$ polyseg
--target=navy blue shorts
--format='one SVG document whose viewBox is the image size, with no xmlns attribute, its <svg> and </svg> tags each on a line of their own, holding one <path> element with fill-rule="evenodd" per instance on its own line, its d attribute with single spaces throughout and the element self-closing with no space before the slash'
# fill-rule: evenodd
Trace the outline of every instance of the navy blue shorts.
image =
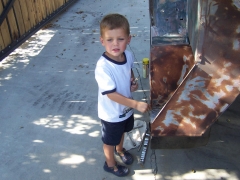
<svg viewBox="0 0 240 180">
<path fill-rule="evenodd" d="M 102 140 L 104 144 L 114 146 L 118 145 L 120 143 L 122 136 L 125 133 L 123 132 L 128 132 L 132 130 L 134 125 L 134 117 L 132 114 L 129 118 L 121 122 L 114 123 L 103 121 L 105 120 L 101 120 L 102 126 Z"/>
</svg>

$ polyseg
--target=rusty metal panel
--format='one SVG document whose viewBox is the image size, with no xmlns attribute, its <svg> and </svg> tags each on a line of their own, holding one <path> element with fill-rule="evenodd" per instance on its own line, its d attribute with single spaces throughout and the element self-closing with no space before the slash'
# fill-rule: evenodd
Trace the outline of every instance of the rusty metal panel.
<svg viewBox="0 0 240 180">
<path fill-rule="evenodd" d="M 198 62 L 179 86 L 166 104 L 151 122 L 151 132 L 153 137 L 164 136 L 201 136 L 211 125 L 229 106 L 239 94 L 240 90 L 240 9 L 238 1 L 204 0 L 204 5 L 207 8 L 199 8 L 201 12 L 195 12 L 199 14 L 198 34 L 196 34 L 197 44 L 196 49 L 197 53 L 194 59 Z"/>
<path fill-rule="evenodd" d="M 186 45 L 167 45 L 163 46 L 154 46 L 151 50 L 150 73 L 150 85 L 151 89 L 150 96 L 151 107 L 159 109 L 163 107 L 163 106 L 169 99 L 180 84 L 189 72 L 194 65 L 194 58 L 192 54 L 192 50 L 190 46 Z"/>
<path fill-rule="evenodd" d="M 171 99 L 161 111 L 157 117 L 152 123 L 151 128 L 153 136 L 158 136 L 171 135 L 169 136 L 178 135 L 184 135 L 193 136 L 202 135 L 204 131 L 210 124 L 207 124 L 209 114 L 211 117 L 216 117 L 216 111 L 220 111 L 220 109 L 224 109 L 214 104 L 218 101 L 218 97 L 215 98 L 215 103 L 210 93 L 206 90 L 210 85 L 211 77 L 207 73 L 203 71 L 197 66 L 195 66 L 189 75 L 177 90 L 174 95 Z M 226 106 L 223 102 L 224 108 Z M 213 91 L 212 95 L 215 93 Z"/>
<path fill-rule="evenodd" d="M 179 87 L 174 94 L 170 100 L 160 112 L 156 117 L 156 118 L 151 124 L 151 131 L 153 136 L 186 136 L 201 136 L 216 119 L 219 115 L 225 111 L 239 93 L 240 81 L 240 74 L 237 79 L 226 80 L 231 78 L 230 76 L 221 74 L 226 72 L 231 69 L 229 64 L 225 63 L 227 64 L 223 64 L 223 68 L 216 74 L 209 74 L 198 66 L 197 65 L 194 67 L 189 75 Z"/>
</svg>

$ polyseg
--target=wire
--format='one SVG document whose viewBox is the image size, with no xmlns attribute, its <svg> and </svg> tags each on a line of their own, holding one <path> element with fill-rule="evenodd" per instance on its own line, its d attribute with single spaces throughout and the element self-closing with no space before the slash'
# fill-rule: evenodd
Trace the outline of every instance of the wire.
<svg viewBox="0 0 240 180">
<path fill-rule="evenodd" d="M 143 88 L 142 79 L 141 81 L 141 76 L 138 69 L 135 67 L 136 71 L 137 71 L 138 77 L 137 78 L 139 79 L 140 83 L 141 89 L 144 95 L 143 98 L 147 104 L 148 102 L 148 98 L 146 93 Z M 140 64 L 135 55 L 135 54 L 130 45 L 129 46 L 129 47 L 133 54 L 134 58 L 138 65 L 139 69 L 141 68 Z"/>
<path fill-rule="evenodd" d="M 152 173 L 154 174 L 154 178 L 156 179 L 156 177 L 158 170 L 157 161 L 156 157 L 155 150 L 152 149 L 151 152 L 152 150 L 150 158 L 151 164 Z M 142 83 L 140 74 L 137 68 L 135 68 L 138 74 L 138 80 L 139 78 L 141 88 L 144 95 L 145 102 L 148 103 L 148 98 L 146 93 L 143 88 L 143 84 Z M 139 69 L 141 69 L 141 68 L 140 64 L 135 55 L 135 54 L 130 45 L 129 46 L 129 47 L 133 54 L 134 58 L 138 65 Z M 148 110 L 149 119 L 150 118 L 150 114 Z M 155 166 L 153 169 L 153 165 Z"/>
<path fill-rule="evenodd" d="M 156 176 L 158 171 L 157 161 L 156 157 L 155 150 L 152 150 L 151 157 L 150 155 L 151 165 L 152 172 L 154 175 L 154 176 L 156 180 Z M 153 168 L 153 165 L 155 165 L 155 168 Z"/>
</svg>

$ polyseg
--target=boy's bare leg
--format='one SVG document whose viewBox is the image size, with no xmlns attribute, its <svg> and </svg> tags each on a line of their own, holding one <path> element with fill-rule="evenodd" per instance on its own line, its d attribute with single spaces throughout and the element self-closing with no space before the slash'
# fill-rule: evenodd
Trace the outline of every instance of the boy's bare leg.
<svg viewBox="0 0 240 180">
<path fill-rule="evenodd" d="M 118 152 L 122 152 L 123 148 L 124 136 L 124 134 L 123 134 L 120 142 L 119 145 L 116 146 L 116 151 Z"/>
<path fill-rule="evenodd" d="M 110 146 L 110 145 L 103 144 L 103 148 L 106 160 L 108 167 L 115 167 L 116 163 L 115 159 L 114 158 L 114 146 Z M 116 169 L 114 168 L 114 170 L 118 170 Z"/>
<path fill-rule="evenodd" d="M 116 146 L 117 155 L 119 155 L 124 163 L 127 165 L 129 165 L 133 163 L 134 159 L 132 155 L 124 150 L 123 146 L 124 138 L 124 134 L 123 134 L 120 142 L 119 145 Z"/>
<path fill-rule="evenodd" d="M 103 144 L 103 148 L 106 160 L 108 167 L 114 167 L 114 171 L 117 171 L 115 158 L 114 157 L 114 146 L 110 146 L 110 145 Z M 124 139 L 124 134 L 123 134 L 120 142 L 119 145 L 116 146 L 116 151 L 118 152 L 122 152 Z M 121 154 L 122 156 L 124 155 L 122 154 Z"/>
</svg>

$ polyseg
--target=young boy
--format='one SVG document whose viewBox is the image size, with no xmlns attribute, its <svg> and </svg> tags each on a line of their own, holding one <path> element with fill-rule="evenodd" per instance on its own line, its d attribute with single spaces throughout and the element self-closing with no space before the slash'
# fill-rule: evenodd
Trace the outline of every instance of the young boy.
<svg viewBox="0 0 240 180">
<path fill-rule="evenodd" d="M 126 50 L 127 44 L 129 44 L 131 39 L 128 20 L 123 16 L 119 14 L 109 14 L 103 18 L 100 24 L 100 31 L 101 35 L 100 40 L 106 51 L 101 56 L 97 63 L 95 71 L 95 77 L 99 87 L 98 96 L 98 115 L 101 120 L 102 126 L 102 132 L 103 150 L 105 155 L 106 161 L 103 167 L 105 171 L 112 173 L 118 176 L 126 176 L 129 172 L 129 168 L 117 164 L 114 158 L 114 153 L 119 156 L 125 165 L 129 165 L 133 163 L 133 156 L 123 148 L 124 132 L 128 132 L 132 130 L 134 124 L 133 109 L 135 109 L 143 113 L 147 111 L 148 107 L 148 104 L 144 102 L 140 102 L 132 99 L 131 92 L 136 91 L 138 87 L 132 70 L 134 59 L 131 53 Z"/>
</svg>

